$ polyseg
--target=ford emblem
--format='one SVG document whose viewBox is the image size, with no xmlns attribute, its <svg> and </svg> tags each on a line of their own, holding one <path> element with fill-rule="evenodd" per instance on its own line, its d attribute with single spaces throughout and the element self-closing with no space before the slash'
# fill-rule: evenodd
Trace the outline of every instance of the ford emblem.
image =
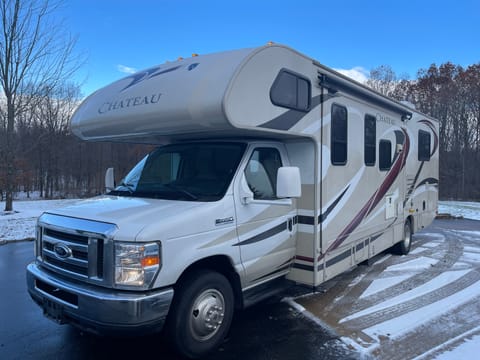
<svg viewBox="0 0 480 360">
<path fill-rule="evenodd" d="M 71 256 L 72 256 L 72 251 L 69 247 L 64 244 L 60 243 L 56 243 L 58 244 L 55 244 L 53 249 L 57 257 L 61 259 L 65 259 Z"/>
</svg>

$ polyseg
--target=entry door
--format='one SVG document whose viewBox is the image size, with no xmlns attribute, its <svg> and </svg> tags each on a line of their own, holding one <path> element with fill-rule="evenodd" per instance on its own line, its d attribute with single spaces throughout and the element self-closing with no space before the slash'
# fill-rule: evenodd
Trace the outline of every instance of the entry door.
<svg viewBox="0 0 480 360">
<path fill-rule="evenodd" d="M 286 151 L 280 146 L 252 146 L 249 150 L 248 162 L 244 163 L 235 185 L 236 192 L 235 199 L 240 252 L 246 276 L 242 286 L 247 287 L 259 282 L 285 274 L 294 260 L 295 253 L 297 221 L 295 203 L 294 199 L 277 199 L 276 194 L 276 181 L 278 168 L 287 165 Z"/>
</svg>

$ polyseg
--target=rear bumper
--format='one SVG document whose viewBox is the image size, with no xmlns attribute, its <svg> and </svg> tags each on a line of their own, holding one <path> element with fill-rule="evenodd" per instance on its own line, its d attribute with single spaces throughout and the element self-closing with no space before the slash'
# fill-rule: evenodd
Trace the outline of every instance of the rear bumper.
<svg viewBox="0 0 480 360">
<path fill-rule="evenodd" d="M 159 331 L 162 329 L 170 307 L 174 292 L 172 288 L 142 292 L 132 292 L 103 288 L 62 279 L 42 269 L 36 263 L 32 263 L 27 266 L 27 282 L 28 290 L 32 298 L 43 310 L 45 315 L 59 323 L 69 323 L 85 331 L 101 334 L 117 335 L 128 334 L 133 334 L 137 335 Z"/>
</svg>

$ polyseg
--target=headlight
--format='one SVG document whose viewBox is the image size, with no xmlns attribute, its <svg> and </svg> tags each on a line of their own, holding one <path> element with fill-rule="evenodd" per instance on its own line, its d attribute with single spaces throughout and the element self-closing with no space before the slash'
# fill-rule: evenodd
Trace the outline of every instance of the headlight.
<svg viewBox="0 0 480 360">
<path fill-rule="evenodd" d="M 158 243 L 115 243 L 115 284 L 119 287 L 148 289 L 150 287 L 161 265 L 160 251 L 160 247 Z"/>
</svg>

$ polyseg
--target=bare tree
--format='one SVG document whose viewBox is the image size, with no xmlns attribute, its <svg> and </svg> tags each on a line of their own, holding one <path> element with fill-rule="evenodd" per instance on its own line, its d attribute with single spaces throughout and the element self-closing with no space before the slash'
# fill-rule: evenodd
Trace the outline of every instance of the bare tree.
<svg viewBox="0 0 480 360">
<path fill-rule="evenodd" d="M 5 211 L 11 211 L 13 207 L 13 194 L 15 186 L 15 135 L 15 124 L 16 120 L 32 101 L 38 98 L 38 94 L 48 88 L 54 88 L 78 69 L 80 62 L 72 56 L 76 40 L 67 34 L 62 25 L 56 21 L 53 16 L 60 3 L 47 0 L 0 0 L 0 15 L 2 22 L 0 26 L 0 84 L 4 94 L 6 110 L 2 111 L 6 118 L 5 139 L 3 153 L 5 161 L 6 173 L 5 180 L 6 200 Z"/>
<path fill-rule="evenodd" d="M 376 68 L 375 68 L 370 71 L 370 76 L 366 83 L 366 85 L 370 87 L 374 90 L 382 94 L 387 96 L 391 96 L 395 89 L 397 82 L 397 77 L 395 73 L 392 68 L 388 65 L 382 65 Z"/>
<path fill-rule="evenodd" d="M 58 86 L 53 93 L 47 88 L 45 95 L 35 106 L 31 108 L 31 112 L 36 120 L 35 123 L 42 134 L 33 147 L 37 152 L 42 152 L 40 159 L 45 163 L 40 165 L 43 169 L 43 175 L 40 181 L 40 189 L 45 191 L 45 197 L 54 197 L 54 191 L 59 189 L 59 185 L 62 175 L 59 163 L 63 152 L 58 150 L 65 146 L 65 137 L 68 133 L 68 122 L 74 110 L 78 105 L 80 97 L 80 91 L 79 87 L 72 84 L 65 84 L 62 86 Z"/>
</svg>

